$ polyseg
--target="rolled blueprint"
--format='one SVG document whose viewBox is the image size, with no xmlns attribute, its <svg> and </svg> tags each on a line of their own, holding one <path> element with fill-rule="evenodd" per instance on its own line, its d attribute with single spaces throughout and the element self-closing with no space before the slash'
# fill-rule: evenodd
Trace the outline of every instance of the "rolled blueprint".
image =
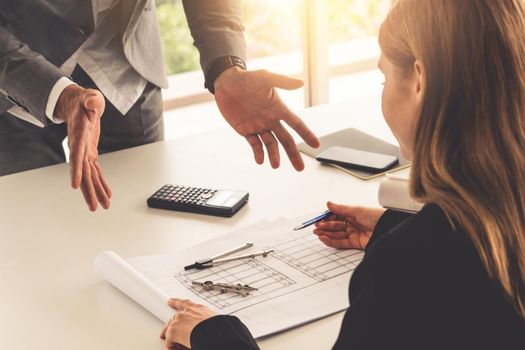
<svg viewBox="0 0 525 350">
<path fill-rule="evenodd" d="M 378 198 L 379 204 L 385 208 L 411 212 L 418 212 L 423 206 L 423 204 L 412 199 L 409 193 L 409 179 L 397 176 L 388 175 L 381 181 L 378 193 Z"/>
<path fill-rule="evenodd" d="M 161 320 L 166 322 L 171 319 L 175 311 L 167 305 L 169 297 L 166 293 L 136 270 L 132 266 L 113 251 L 105 251 L 97 255 L 94 261 L 94 266 L 97 273 L 111 284 Z"/>
</svg>

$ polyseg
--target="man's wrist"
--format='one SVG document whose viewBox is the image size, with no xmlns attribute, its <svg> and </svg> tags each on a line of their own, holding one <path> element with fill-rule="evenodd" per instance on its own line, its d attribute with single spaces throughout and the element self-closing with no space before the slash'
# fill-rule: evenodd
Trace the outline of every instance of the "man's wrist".
<svg viewBox="0 0 525 350">
<path fill-rule="evenodd" d="M 53 116 L 54 120 L 58 120 L 61 122 L 68 122 L 67 117 L 68 119 L 69 113 L 66 111 L 70 108 L 67 107 L 73 104 L 71 102 L 75 100 L 77 95 L 85 89 L 75 84 L 68 86 L 63 90 L 58 99 L 56 105 Z"/>
<path fill-rule="evenodd" d="M 67 77 L 62 77 L 55 83 L 50 92 L 46 106 L 45 113 L 46 117 L 54 123 L 58 124 L 63 122 L 63 120 L 57 119 L 55 117 L 55 112 L 58 101 L 60 97 L 65 89 L 72 85 L 77 85 Z"/>
<path fill-rule="evenodd" d="M 227 69 L 218 76 L 214 83 L 214 92 L 219 91 L 217 90 L 221 88 L 221 86 L 227 85 L 228 80 L 233 76 L 239 73 L 241 73 L 245 72 L 244 70 L 238 67 L 234 66 Z"/>
<path fill-rule="evenodd" d="M 205 75 L 205 87 L 214 95 L 216 84 L 218 77 L 222 75 L 225 71 L 229 70 L 233 67 L 238 67 L 239 69 L 246 70 L 246 65 L 244 61 L 240 58 L 235 56 L 224 56 L 214 60 L 206 70 Z"/>
</svg>

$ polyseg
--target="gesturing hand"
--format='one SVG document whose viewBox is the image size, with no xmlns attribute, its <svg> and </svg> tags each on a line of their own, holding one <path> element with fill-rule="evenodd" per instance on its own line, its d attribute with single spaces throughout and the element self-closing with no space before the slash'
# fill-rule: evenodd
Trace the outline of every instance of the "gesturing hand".
<svg viewBox="0 0 525 350">
<path fill-rule="evenodd" d="M 383 214 L 385 210 L 381 208 L 369 208 L 340 205 L 328 202 L 327 206 L 335 215 L 328 220 L 319 222 L 315 224 L 316 228 L 313 231 L 325 245 L 339 249 L 365 249 L 379 219 Z"/>
<path fill-rule="evenodd" d="M 264 161 L 264 152 L 262 144 L 266 147 L 271 166 L 275 168 L 279 167 L 280 161 L 278 142 L 282 144 L 294 168 L 299 171 L 304 170 L 304 162 L 291 135 L 281 123 L 283 121 L 296 131 L 306 143 L 312 147 L 319 147 L 319 140 L 300 118 L 290 110 L 281 100 L 275 89 L 280 88 L 290 90 L 299 88 L 303 85 L 302 81 L 262 70 L 256 71 L 243 71 L 235 66 L 222 73 L 215 82 L 215 97 L 218 107 L 225 119 L 240 135 L 244 136 L 252 148 L 256 162 L 261 165 Z"/>
<path fill-rule="evenodd" d="M 98 201 L 105 209 L 109 208 L 110 203 L 111 191 L 104 178 L 101 167 L 98 162 L 98 145 L 100 133 L 100 119 L 104 111 L 105 103 L 103 96 L 98 90 L 85 89 L 76 85 L 71 85 L 64 90 L 58 100 L 55 110 L 55 116 L 64 121 L 67 125 L 68 144 L 70 151 L 70 168 L 71 186 L 75 189 L 80 187 L 85 200 L 91 211 L 96 211 Z"/>
<path fill-rule="evenodd" d="M 166 349 L 183 349 L 190 348 L 190 339 L 193 329 L 201 322 L 216 315 L 216 314 L 204 305 L 196 304 L 189 300 L 185 300 L 173 298 L 168 301 L 168 304 L 177 311 L 173 318 L 167 323 L 161 332 L 160 337 L 166 340 Z"/>
</svg>

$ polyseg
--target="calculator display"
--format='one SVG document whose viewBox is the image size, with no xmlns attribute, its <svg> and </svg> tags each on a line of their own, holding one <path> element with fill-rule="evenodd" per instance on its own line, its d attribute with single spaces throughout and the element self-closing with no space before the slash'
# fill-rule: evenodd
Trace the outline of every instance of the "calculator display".
<svg viewBox="0 0 525 350">
<path fill-rule="evenodd" d="M 236 196 L 236 192 L 228 191 L 220 191 L 217 193 L 205 203 L 208 205 L 214 206 L 229 207 L 233 207 L 239 200 L 238 196 Z"/>
</svg>

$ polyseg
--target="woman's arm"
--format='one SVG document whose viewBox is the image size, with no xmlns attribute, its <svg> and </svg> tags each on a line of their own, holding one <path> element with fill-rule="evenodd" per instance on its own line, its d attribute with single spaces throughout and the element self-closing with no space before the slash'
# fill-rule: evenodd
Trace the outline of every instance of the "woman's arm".
<svg viewBox="0 0 525 350">
<path fill-rule="evenodd" d="M 235 316 L 223 315 L 217 315 L 198 324 L 191 333 L 191 349 L 196 350 L 220 349 L 239 350 L 258 350 L 259 348 L 247 327 Z"/>
<path fill-rule="evenodd" d="M 259 348 L 247 327 L 236 317 L 225 315 L 218 315 L 207 307 L 200 304 L 196 304 L 189 300 L 185 300 L 173 298 L 169 300 L 168 304 L 176 310 L 174 317 L 167 323 L 161 333 L 161 338 L 166 340 L 166 347 L 169 349 L 176 348 L 181 345 L 186 348 L 190 348 L 196 350 L 221 349 L 240 350 L 258 350 Z"/>
<path fill-rule="evenodd" d="M 415 214 L 388 209 L 381 216 L 377 222 L 370 240 L 368 244 L 367 248 L 371 246 L 376 242 L 378 238 L 406 220 L 412 217 Z"/>
</svg>

